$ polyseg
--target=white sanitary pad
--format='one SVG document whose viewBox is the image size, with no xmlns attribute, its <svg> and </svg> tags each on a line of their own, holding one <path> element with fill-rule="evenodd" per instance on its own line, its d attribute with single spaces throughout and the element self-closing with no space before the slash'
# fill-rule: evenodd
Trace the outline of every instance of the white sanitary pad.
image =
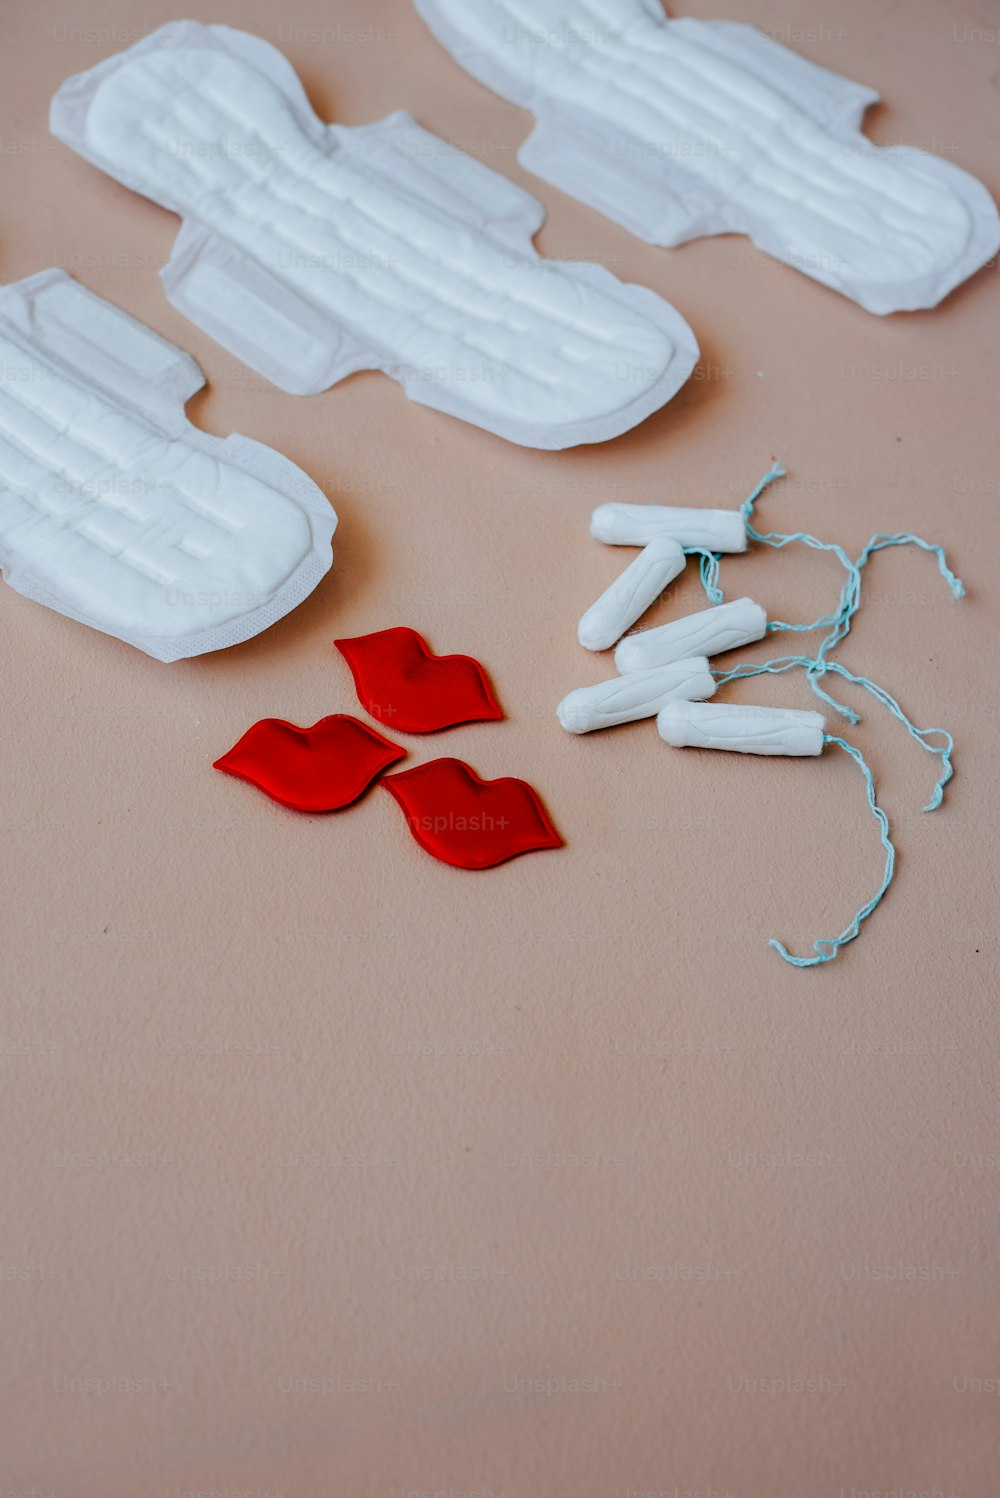
<svg viewBox="0 0 1000 1498">
<path fill-rule="evenodd" d="M 522 165 L 656 245 L 674 246 L 705 235 L 744 232 L 762 249 L 880 314 L 933 306 L 996 253 L 1000 241 L 997 209 L 983 185 L 951 162 L 910 147 L 877 148 L 860 133 L 863 115 L 878 93 L 806 60 L 744 23 L 666 18 L 660 0 L 414 0 L 419 13 L 457 60 L 485 85 L 536 115 L 538 124 L 518 154 Z"/>
<path fill-rule="evenodd" d="M 204 382 L 195 361 L 157 334 L 55 269 L 0 288 L 0 566 L 8 583 L 23 594 L 83 623 L 119 637 L 164 662 L 196 655 L 246 640 L 288 613 L 312 591 L 332 564 L 331 538 L 338 520 L 322 492 L 300 469 L 272 450 L 234 433 L 224 440 L 196 430 L 184 416 L 184 404 Z"/>
<path fill-rule="evenodd" d="M 168 298 L 201 328 L 280 387 L 296 394 L 318 393 L 358 369 L 381 369 L 400 381 L 411 398 L 525 445 L 556 449 L 618 436 L 667 402 L 686 381 L 699 357 L 694 334 L 672 306 L 646 288 L 621 283 L 601 265 L 544 261 L 531 244 L 546 215 L 541 203 L 505 178 L 423 129 L 402 111 L 364 127 L 324 126 L 314 113 L 296 74 L 281 52 L 257 37 L 223 26 L 175 22 L 61 86 L 52 103 L 51 128 L 61 140 L 121 181 L 182 216 L 183 225 L 162 277 Z"/>
</svg>

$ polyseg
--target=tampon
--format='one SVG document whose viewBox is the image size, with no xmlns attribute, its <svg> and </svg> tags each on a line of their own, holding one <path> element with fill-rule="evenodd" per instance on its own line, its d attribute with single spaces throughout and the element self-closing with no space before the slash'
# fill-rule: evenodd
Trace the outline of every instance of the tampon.
<svg viewBox="0 0 1000 1498">
<path fill-rule="evenodd" d="M 641 617 L 666 587 L 684 568 L 686 559 L 680 547 L 675 541 L 662 537 L 650 542 L 579 620 L 578 638 L 581 645 L 592 651 L 605 650 L 616 643 L 630 626 Z M 680 652 L 682 657 L 694 652 Z"/>
<path fill-rule="evenodd" d="M 572 691 L 561 701 L 557 709 L 558 720 L 566 731 L 578 734 L 654 716 L 673 698 L 708 698 L 715 692 L 715 682 L 705 657 L 679 661 L 654 670 L 632 673 Z"/>
<path fill-rule="evenodd" d="M 620 673 L 652 668 L 696 655 L 712 656 L 760 639 L 765 635 L 767 628 L 767 612 L 749 597 L 704 610 L 623 639 L 615 652 L 615 664 Z"/>
<path fill-rule="evenodd" d="M 670 701 L 657 717 L 658 733 L 668 743 L 677 747 L 691 746 L 767 755 L 818 756 L 823 749 L 825 722 L 823 715 L 813 711 L 738 705 L 723 703 L 699 703 L 687 701 Z"/>
<path fill-rule="evenodd" d="M 594 538 L 608 543 L 643 546 L 657 538 L 667 537 L 683 547 L 701 548 L 714 552 L 744 552 L 748 545 L 745 519 L 739 510 L 681 508 L 651 504 L 606 503 L 596 508 L 591 517 L 590 532 Z"/>
</svg>

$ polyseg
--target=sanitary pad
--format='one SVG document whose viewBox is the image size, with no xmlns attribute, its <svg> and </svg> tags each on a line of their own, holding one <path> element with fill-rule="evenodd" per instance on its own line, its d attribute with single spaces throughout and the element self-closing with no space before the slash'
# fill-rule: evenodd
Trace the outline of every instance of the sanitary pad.
<svg viewBox="0 0 1000 1498">
<path fill-rule="evenodd" d="M 601 265 L 544 261 L 531 244 L 545 217 L 542 204 L 506 179 L 423 129 L 403 111 L 364 127 L 326 126 L 315 116 L 296 73 L 280 52 L 257 37 L 223 26 L 184 21 L 170 24 L 91 70 L 66 80 L 52 101 L 51 128 L 61 140 L 124 183 L 182 216 L 183 225 L 162 278 L 170 302 L 240 358 L 291 394 L 318 393 L 354 371 L 379 368 L 399 380 L 410 397 L 522 444 L 555 449 L 618 436 L 667 402 L 688 378 L 699 355 L 694 335 L 677 311 L 646 288 L 621 283 Z"/>
<path fill-rule="evenodd" d="M 193 359 L 59 270 L 47 270 L 0 290 L 0 566 L 8 583 L 25 596 L 132 644 L 163 662 L 193 656 L 246 640 L 288 613 L 312 591 L 332 564 L 330 541 L 338 519 L 321 491 L 296 466 L 272 450 L 235 433 L 222 440 L 195 429 L 184 416 L 184 404 L 204 381 Z"/>
<path fill-rule="evenodd" d="M 863 115 L 878 93 L 806 60 L 744 23 L 665 18 L 660 0 L 414 0 L 419 13 L 457 60 L 484 84 L 537 116 L 537 126 L 518 154 L 522 165 L 656 245 L 674 246 L 705 235 L 744 232 L 762 249 L 878 313 L 932 307 L 996 253 L 1000 240 L 997 208 L 981 183 L 950 162 L 911 147 L 876 148 L 860 131 Z"/>
</svg>

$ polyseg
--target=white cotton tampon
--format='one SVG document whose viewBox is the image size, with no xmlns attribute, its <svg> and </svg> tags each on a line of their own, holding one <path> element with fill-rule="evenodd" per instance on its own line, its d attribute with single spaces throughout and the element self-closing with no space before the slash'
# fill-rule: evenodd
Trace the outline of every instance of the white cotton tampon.
<svg viewBox="0 0 1000 1498">
<path fill-rule="evenodd" d="M 665 588 L 684 568 L 686 559 L 679 545 L 669 538 L 661 537 L 650 542 L 579 620 L 578 638 L 581 645 L 590 650 L 597 651 L 608 649 L 618 641 L 627 629 L 641 617 Z M 682 657 L 693 652 L 681 652 Z"/>
<path fill-rule="evenodd" d="M 679 661 L 650 671 L 632 673 L 570 692 L 558 705 L 557 714 L 561 726 L 568 732 L 580 734 L 654 716 L 673 698 L 708 698 L 715 692 L 715 682 L 705 657 Z"/>
<path fill-rule="evenodd" d="M 623 673 L 652 668 L 696 655 L 712 656 L 761 639 L 767 631 L 767 612 L 749 597 L 707 609 L 626 638 L 619 644 L 614 657 L 618 671 Z"/>
<path fill-rule="evenodd" d="M 590 531 L 593 537 L 606 543 L 644 546 L 655 539 L 667 537 L 682 547 L 701 548 L 715 552 L 737 553 L 747 549 L 747 532 L 744 517 L 738 510 L 681 508 L 651 504 L 605 503 L 592 512 Z"/>
<path fill-rule="evenodd" d="M 815 711 L 687 701 L 669 701 L 657 717 L 657 729 L 664 741 L 676 747 L 690 746 L 766 755 L 813 756 L 821 754 L 824 742 L 825 718 Z"/>
</svg>

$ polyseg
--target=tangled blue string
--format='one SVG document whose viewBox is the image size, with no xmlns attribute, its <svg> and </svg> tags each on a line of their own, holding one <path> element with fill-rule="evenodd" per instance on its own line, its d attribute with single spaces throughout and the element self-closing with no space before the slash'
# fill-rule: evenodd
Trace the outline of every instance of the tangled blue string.
<svg viewBox="0 0 1000 1498">
<path fill-rule="evenodd" d="M 889 824 L 885 813 L 877 803 L 872 773 L 863 756 L 857 748 L 836 735 L 824 734 L 824 743 L 840 746 L 857 763 L 865 779 L 868 805 L 879 826 L 881 840 L 886 856 L 882 881 L 877 891 L 857 912 L 837 938 L 816 940 L 812 945 L 816 956 L 800 957 L 792 955 L 781 941 L 773 938 L 768 942 L 788 964 L 800 968 L 811 967 L 829 962 L 837 956 L 842 946 L 856 938 L 860 932 L 861 925 L 872 913 L 881 901 L 889 887 L 894 875 L 895 850 L 889 834 Z"/>
<path fill-rule="evenodd" d="M 836 613 L 824 616 L 806 625 L 770 620 L 767 631 L 805 633 L 820 629 L 827 630 L 814 656 L 789 656 L 754 666 L 737 667 L 729 671 L 714 672 L 720 685 L 735 678 L 802 667 L 812 691 L 851 724 L 861 721 L 858 713 L 829 695 L 820 682 L 829 671 L 863 688 L 891 712 L 920 746 L 941 759 L 941 772 L 924 811 L 934 810 L 941 804 L 944 788 L 953 775 L 951 756 L 954 746 L 952 736 L 941 728 L 918 729 L 891 694 L 867 677 L 859 676 L 829 658 L 829 654 L 848 634 L 861 602 L 861 573 L 874 554 L 891 546 L 914 545 L 937 558 L 938 569 L 956 599 L 965 595 L 964 586 L 948 565 L 944 549 L 909 533 L 879 534 L 872 536 L 855 561 L 837 544 L 822 541 L 807 533 L 762 533 L 752 524 L 756 502 L 773 481 L 785 475 L 786 470 L 776 461 L 739 508 L 746 524 L 748 539 L 780 550 L 794 542 L 835 556 L 846 573 Z M 691 553 L 700 556 L 700 576 L 707 598 L 714 607 L 725 600 L 719 581 L 721 555 L 693 547 Z"/>
<path fill-rule="evenodd" d="M 938 569 L 956 599 L 965 595 L 964 585 L 949 567 L 943 548 L 910 533 L 875 534 L 853 561 L 839 544 L 825 542 L 803 531 L 791 534 L 758 531 L 753 523 L 755 504 L 771 483 L 785 474 L 784 468 L 776 462 L 740 507 L 749 540 L 780 550 L 794 542 L 834 556 L 846 573 L 836 612 L 805 624 L 770 620 L 767 631 L 805 633 L 821 629 L 827 630 L 814 656 L 792 655 L 757 664 L 749 663 L 711 672 L 720 686 L 730 681 L 765 674 L 779 674 L 792 669 L 803 669 L 812 690 L 838 714 L 855 724 L 860 715 L 830 696 L 821 682 L 831 672 L 872 694 L 905 728 L 907 732 L 923 749 L 940 759 L 940 773 L 924 811 L 933 811 L 942 803 L 944 788 L 952 777 L 953 738 L 944 728 L 919 729 L 891 694 L 869 678 L 855 674 L 831 658 L 829 653 L 847 637 L 861 602 L 862 572 L 876 552 L 898 545 L 912 545 L 937 558 Z M 868 805 L 878 824 L 886 858 L 882 881 L 875 895 L 861 907 L 839 937 L 814 941 L 814 957 L 794 957 L 777 938 L 769 943 L 785 961 L 796 967 L 811 967 L 834 960 L 843 945 L 859 936 L 861 925 L 881 902 L 894 876 L 895 855 L 886 815 L 877 803 L 872 773 L 859 749 L 838 736 L 824 733 L 824 744 L 836 744 L 854 759 L 865 777 Z M 710 605 L 717 606 L 725 600 L 719 581 L 721 555 L 696 547 L 688 552 L 699 556 L 700 579 Z"/>
<path fill-rule="evenodd" d="M 941 771 L 929 801 L 922 810 L 933 811 L 941 804 L 944 788 L 954 774 L 951 758 L 954 747 L 952 735 L 943 729 L 919 729 L 915 727 L 894 698 L 883 688 L 868 678 L 857 676 L 838 662 L 827 661 L 823 669 L 837 674 L 869 691 L 905 726 L 912 737 L 928 752 L 939 757 L 941 761 Z M 712 673 L 719 687 L 731 681 L 763 674 L 780 674 L 794 668 L 805 669 L 808 680 L 816 668 L 815 659 L 804 656 L 789 656 L 758 664 L 745 663 L 725 671 L 713 669 Z M 817 694 L 837 706 L 814 680 L 812 684 Z M 936 744 L 929 742 L 930 735 L 940 735 L 942 742 Z"/>
</svg>

